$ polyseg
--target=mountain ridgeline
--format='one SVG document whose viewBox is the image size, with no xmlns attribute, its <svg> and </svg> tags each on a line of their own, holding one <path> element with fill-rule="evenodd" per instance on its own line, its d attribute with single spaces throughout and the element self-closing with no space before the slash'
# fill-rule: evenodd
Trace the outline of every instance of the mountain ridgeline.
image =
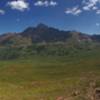
<svg viewBox="0 0 100 100">
<path fill-rule="evenodd" d="M 40 43 L 44 42 L 46 43 L 61 42 L 65 43 L 71 40 L 75 40 L 79 42 L 84 41 L 91 42 L 89 41 L 94 42 L 100 42 L 100 35 L 88 35 L 80 32 L 74 31 L 63 31 L 52 27 L 48 27 L 48 26 L 43 24 L 39 24 L 39 25 L 36 26 L 38 27 L 29 27 L 20 33 L 6 33 L 0 36 L 0 43 L 1 45 L 8 44 L 13 45 L 14 43 L 17 44 L 17 42 L 20 42 L 19 45 L 23 45 L 21 44 L 25 42 L 26 46 L 27 44 L 28 43 L 30 42 L 35 43 Z"/>
<path fill-rule="evenodd" d="M 85 52 L 90 51 L 96 50 L 99 49 L 100 45 L 100 35 L 88 35 L 80 32 L 72 31 L 64 31 L 51 27 L 47 27 L 49 26 L 42 24 L 40 24 L 35 27 L 29 27 L 23 31 L 19 33 L 8 33 L 0 35 L 0 59 L 13 59 L 19 57 L 23 57 L 37 55 L 53 55 L 66 56 L 76 54 L 81 51 Z"/>
</svg>

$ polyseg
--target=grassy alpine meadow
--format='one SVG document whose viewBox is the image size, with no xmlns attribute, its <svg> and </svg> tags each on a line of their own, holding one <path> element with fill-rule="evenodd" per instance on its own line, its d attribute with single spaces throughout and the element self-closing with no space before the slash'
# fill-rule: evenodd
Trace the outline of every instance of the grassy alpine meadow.
<svg viewBox="0 0 100 100">
<path fill-rule="evenodd" d="M 22 58 L 14 60 L 7 60 L 5 61 L 1 60 L 0 63 L 0 100 L 90 100 L 88 94 L 89 96 L 89 91 L 91 91 L 90 87 L 90 83 L 93 82 L 95 82 L 97 87 L 99 87 L 100 85 L 100 52 L 95 50 L 96 51 L 92 51 L 69 56 L 35 56 L 27 58 Z"/>
</svg>

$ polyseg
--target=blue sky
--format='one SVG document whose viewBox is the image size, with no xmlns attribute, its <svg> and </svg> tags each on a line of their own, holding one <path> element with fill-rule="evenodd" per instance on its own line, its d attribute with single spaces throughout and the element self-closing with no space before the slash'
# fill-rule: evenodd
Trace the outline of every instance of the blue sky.
<svg viewBox="0 0 100 100">
<path fill-rule="evenodd" d="M 90 34 L 100 34 L 100 0 L 0 0 L 0 34 L 8 32 L 18 32 L 22 31 L 26 28 L 30 26 L 35 26 L 40 23 L 42 23 L 64 30 L 74 30 L 79 31 Z"/>
</svg>

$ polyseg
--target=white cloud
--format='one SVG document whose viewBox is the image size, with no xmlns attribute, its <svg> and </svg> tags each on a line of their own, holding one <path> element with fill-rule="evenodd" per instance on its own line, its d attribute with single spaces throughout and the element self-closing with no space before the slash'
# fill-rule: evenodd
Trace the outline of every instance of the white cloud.
<svg viewBox="0 0 100 100">
<path fill-rule="evenodd" d="M 100 23 L 96 23 L 96 26 L 99 27 L 100 25 Z"/>
<path fill-rule="evenodd" d="M 99 2 L 100 4 L 100 0 L 83 0 L 83 6 L 84 4 L 83 9 L 84 10 L 88 10 L 86 11 L 93 10 L 97 10 L 97 6 L 96 6 Z"/>
<path fill-rule="evenodd" d="M 100 10 L 98 10 L 97 9 L 96 14 L 100 14 Z"/>
<path fill-rule="evenodd" d="M 54 1 L 47 1 L 49 0 L 43 1 L 40 0 L 34 3 L 35 6 L 42 6 L 46 7 L 51 6 L 56 6 L 58 3 Z"/>
<path fill-rule="evenodd" d="M 83 10 L 89 11 L 91 9 L 87 6 L 85 6 L 84 5 Z"/>
<path fill-rule="evenodd" d="M 54 1 L 50 1 L 50 5 L 52 6 L 56 6 L 58 3 Z"/>
<path fill-rule="evenodd" d="M 96 10 L 99 8 L 95 6 L 91 9 Z"/>
<path fill-rule="evenodd" d="M 83 6 L 83 10 L 89 11 L 92 10 L 97 10 L 99 8 L 96 6 Z"/>
<path fill-rule="evenodd" d="M 9 1 L 8 4 L 12 9 L 17 9 L 15 10 L 23 11 L 29 8 L 29 4 L 30 3 L 26 2 L 26 0 L 12 0 L 14 1 Z"/>
<path fill-rule="evenodd" d="M 38 1 L 33 4 L 36 6 L 46 6 L 47 8 L 48 4 L 48 1 Z"/>
<path fill-rule="evenodd" d="M 79 7 L 78 6 L 71 8 L 67 8 L 65 12 L 67 14 L 78 15 L 83 12 L 85 11 L 89 11 L 87 12 L 91 11 L 95 11 L 96 14 L 100 14 L 100 7 L 97 5 L 100 4 L 100 0 L 82 0 L 81 5 L 83 6 Z"/>
<path fill-rule="evenodd" d="M 5 11 L 1 9 L 0 10 L 0 14 L 3 15 L 5 14 Z"/>
<path fill-rule="evenodd" d="M 67 14 L 78 15 L 83 12 L 82 11 L 82 10 L 78 8 L 80 7 L 77 6 L 72 8 L 67 8 L 65 12 Z"/>
</svg>

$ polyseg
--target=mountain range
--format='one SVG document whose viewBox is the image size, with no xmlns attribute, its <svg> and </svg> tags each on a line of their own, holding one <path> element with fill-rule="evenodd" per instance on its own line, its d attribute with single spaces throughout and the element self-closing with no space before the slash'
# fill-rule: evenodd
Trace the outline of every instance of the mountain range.
<svg viewBox="0 0 100 100">
<path fill-rule="evenodd" d="M 29 27 L 27 28 L 23 31 L 19 33 L 7 33 L 0 35 L 0 44 L 1 48 L 3 46 L 25 46 L 32 45 L 34 43 L 56 43 L 58 42 L 63 43 L 67 43 L 71 42 L 72 43 L 73 41 L 73 45 L 75 42 L 76 44 L 81 43 L 87 42 L 91 43 L 95 43 L 99 44 L 100 42 L 100 35 L 90 35 L 83 33 L 75 31 L 65 31 L 61 30 L 51 27 L 48 26 L 44 24 L 41 23 L 39 24 L 35 27 Z"/>
</svg>

